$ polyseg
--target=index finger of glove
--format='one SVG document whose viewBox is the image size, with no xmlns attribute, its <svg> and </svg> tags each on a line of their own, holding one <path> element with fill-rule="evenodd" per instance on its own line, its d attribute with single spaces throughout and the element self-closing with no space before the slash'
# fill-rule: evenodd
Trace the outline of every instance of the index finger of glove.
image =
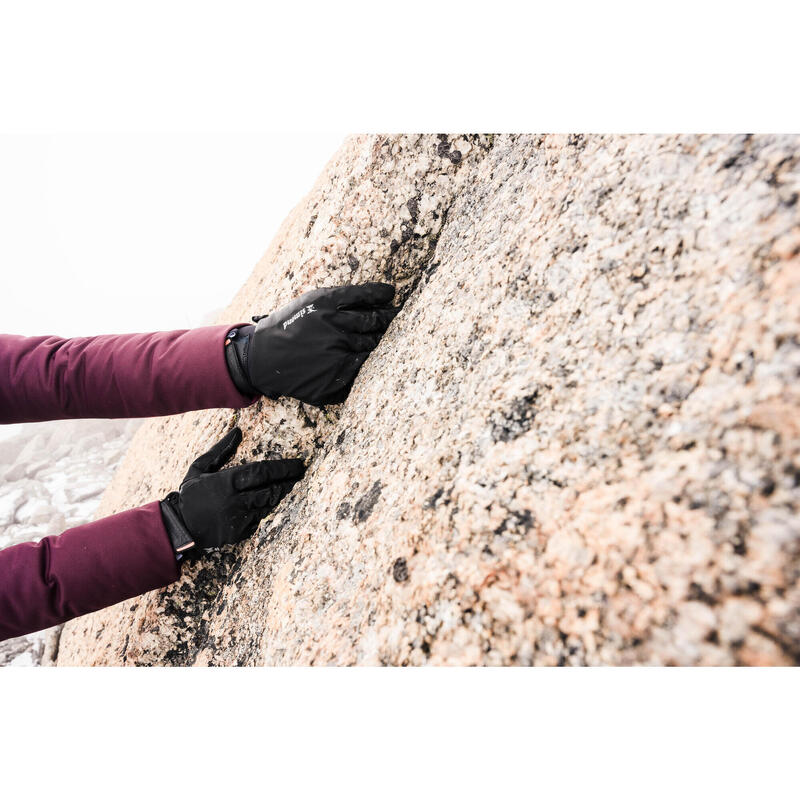
<svg viewBox="0 0 800 800">
<path fill-rule="evenodd" d="M 331 298 L 336 304 L 336 308 L 340 310 L 352 308 L 368 308 L 378 306 L 387 306 L 392 300 L 395 293 L 394 287 L 388 284 L 375 282 L 358 285 L 353 285 L 338 287 L 331 291 Z"/>
<path fill-rule="evenodd" d="M 236 426 L 208 451 L 196 459 L 189 468 L 186 479 L 217 471 L 228 462 L 235 453 L 242 439 L 242 431 Z"/>
<path fill-rule="evenodd" d="M 356 333 L 369 333 L 374 332 L 383 333 L 400 310 L 399 308 L 388 307 L 371 310 L 345 310 L 339 311 L 332 317 L 332 321 L 341 331 Z"/>
<path fill-rule="evenodd" d="M 260 488 L 279 481 L 296 481 L 305 473 L 305 463 L 299 459 L 282 459 L 278 460 L 254 462 L 235 468 L 236 473 L 233 478 L 235 490 L 241 491 Z"/>
</svg>

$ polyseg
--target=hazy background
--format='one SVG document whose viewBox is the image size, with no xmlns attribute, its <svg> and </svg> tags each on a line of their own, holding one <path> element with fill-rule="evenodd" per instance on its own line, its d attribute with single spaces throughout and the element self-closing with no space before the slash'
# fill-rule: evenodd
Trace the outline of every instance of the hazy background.
<svg viewBox="0 0 800 800">
<path fill-rule="evenodd" d="M 56 334 L 64 337 L 194 327 L 228 304 L 253 268 L 288 213 L 310 189 L 345 135 L 332 133 L 167 133 L 0 135 L 0 332 L 27 335 Z M 0 548 L 54 534 L 93 519 L 101 496 L 140 421 L 79 420 L 0 426 Z M 0 643 L 0 665 L 29 666 L 53 663 L 61 627 L 56 627 Z"/>
<path fill-rule="evenodd" d="M 227 305 L 264 251 L 286 215 L 311 188 L 322 169 L 344 139 L 344 133 L 170 133 L 0 135 L 0 333 L 71 336 L 193 327 L 213 311 Z M 0 439 L 20 431 L 18 426 L 0 426 Z"/>
</svg>

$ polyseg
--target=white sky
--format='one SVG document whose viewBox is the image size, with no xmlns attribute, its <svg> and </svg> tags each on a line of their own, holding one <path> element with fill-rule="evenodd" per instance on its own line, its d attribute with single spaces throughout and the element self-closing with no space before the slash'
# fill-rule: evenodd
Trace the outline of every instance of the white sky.
<svg viewBox="0 0 800 800">
<path fill-rule="evenodd" d="M 0 135 L 0 333 L 73 336 L 193 327 L 228 304 L 268 245 L 285 217 L 310 189 L 345 137 L 343 133 L 169 133 L 161 134 L 116 134 Z M 33 425 L 0 425 L 0 439 L 37 428 Z"/>
<path fill-rule="evenodd" d="M 48 136 L 0 135 L 0 332 L 29 335 L 51 333 L 68 336 L 192 327 L 211 312 L 227 305 L 266 248 L 286 215 L 306 194 L 345 136 L 337 133 L 173 133 L 63 134 Z"/>
</svg>

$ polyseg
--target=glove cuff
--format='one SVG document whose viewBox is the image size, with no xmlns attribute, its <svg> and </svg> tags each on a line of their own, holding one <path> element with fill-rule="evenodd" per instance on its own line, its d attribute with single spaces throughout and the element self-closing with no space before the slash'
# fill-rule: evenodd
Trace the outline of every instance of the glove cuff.
<svg viewBox="0 0 800 800">
<path fill-rule="evenodd" d="M 179 496 L 178 492 L 172 492 L 160 502 L 160 507 L 163 521 L 178 562 L 196 549 L 196 543 L 186 527 L 179 509 L 178 502 Z"/>
<path fill-rule="evenodd" d="M 254 397 L 261 393 L 250 382 L 248 365 L 249 347 L 255 326 L 248 325 L 237 328 L 233 328 L 228 334 L 225 340 L 225 353 L 226 361 L 231 378 L 238 391 L 247 396 Z"/>
</svg>

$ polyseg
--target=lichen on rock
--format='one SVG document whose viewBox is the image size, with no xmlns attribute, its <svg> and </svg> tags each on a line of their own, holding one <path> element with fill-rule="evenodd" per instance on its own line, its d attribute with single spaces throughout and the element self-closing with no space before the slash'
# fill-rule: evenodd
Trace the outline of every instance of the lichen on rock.
<svg viewBox="0 0 800 800">
<path fill-rule="evenodd" d="M 403 309 L 362 369 L 346 403 L 320 411 L 292 400 L 262 401 L 240 412 L 209 411 L 150 421 L 141 427 L 99 510 L 106 515 L 162 496 L 175 487 L 192 459 L 237 421 L 245 433 L 239 460 L 300 454 L 310 462 L 307 474 L 250 541 L 207 556 L 172 586 L 66 624 L 58 664 L 788 664 L 800 660 L 800 416 L 800 234 L 798 137 L 788 136 L 414 136 L 352 136 L 328 165 L 309 196 L 294 210 L 222 319 L 231 324 L 277 307 L 309 288 L 378 279 L 396 284 Z"/>
</svg>

